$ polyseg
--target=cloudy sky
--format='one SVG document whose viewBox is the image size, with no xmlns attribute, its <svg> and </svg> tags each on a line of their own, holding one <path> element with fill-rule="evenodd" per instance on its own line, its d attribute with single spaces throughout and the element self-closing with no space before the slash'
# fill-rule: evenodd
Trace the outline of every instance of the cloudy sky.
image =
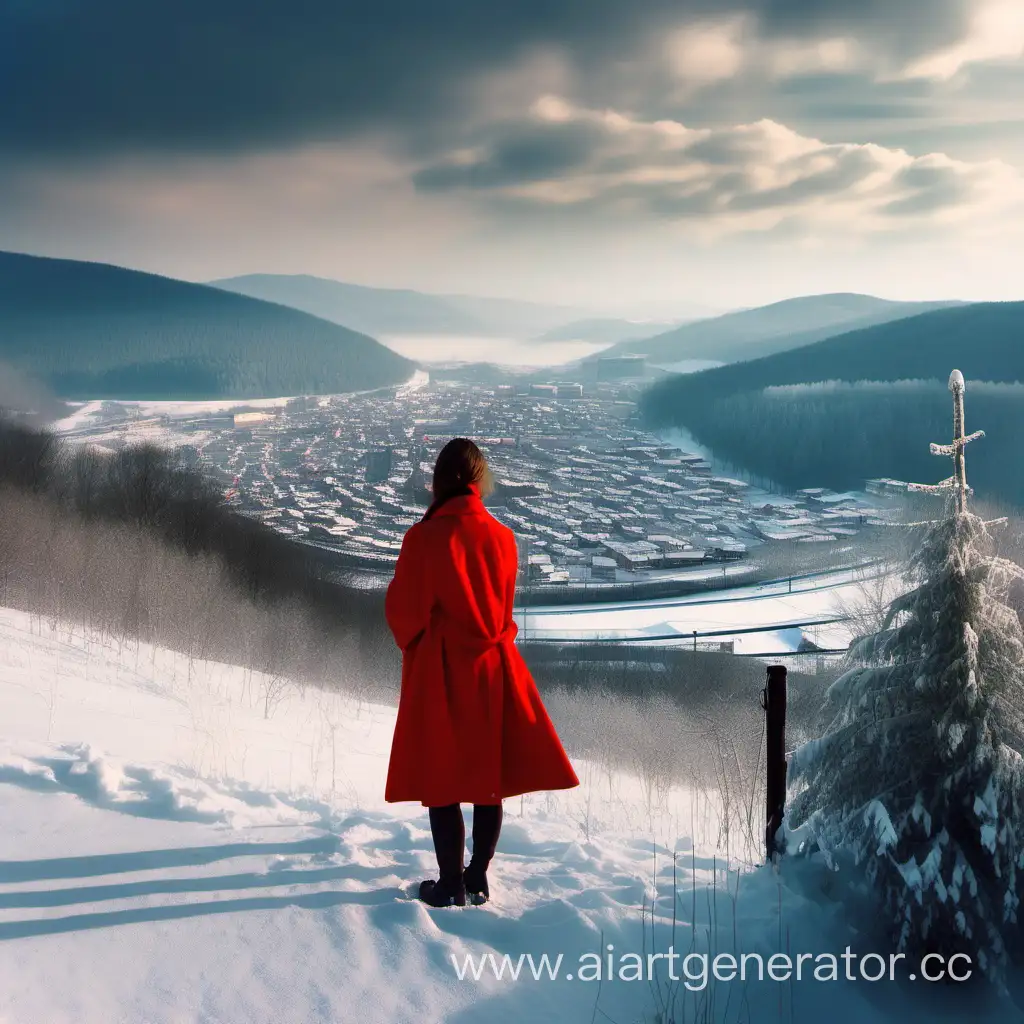
<svg viewBox="0 0 1024 1024">
<path fill-rule="evenodd" d="M 674 315 L 696 306 L 731 307 L 821 291 L 864 291 L 896 298 L 1024 298 L 1024 0 L 288 0 L 6 0 L 0 7 L 0 248 L 108 261 L 197 280 L 250 272 L 309 273 L 367 284 L 556 300 L 639 316 Z"/>
</svg>

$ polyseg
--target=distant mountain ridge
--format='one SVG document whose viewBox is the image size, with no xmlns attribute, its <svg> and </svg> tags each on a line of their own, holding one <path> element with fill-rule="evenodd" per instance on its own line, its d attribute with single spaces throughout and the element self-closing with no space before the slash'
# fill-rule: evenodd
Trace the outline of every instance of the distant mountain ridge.
<svg viewBox="0 0 1024 1024">
<path fill-rule="evenodd" d="M 292 307 L 359 331 L 375 335 L 453 334 L 467 336 L 509 337 L 519 335 L 526 339 L 587 314 L 575 308 L 498 298 L 434 294 L 405 289 L 379 288 L 353 284 L 307 275 L 252 274 L 208 282 L 212 287 Z"/>
<path fill-rule="evenodd" d="M 150 398 L 201 399 L 230 397 L 251 398 L 365 390 L 400 383 L 411 375 L 416 365 L 367 336 L 295 310 L 201 285 L 104 264 L 0 252 L 0 361 L 40 380 L 63 398 Z"/>
<path fill-rule="evenodd" d="M 605 354 L 643 353 L 651 364 L 669 364 L 690 360 L 714 360 L 726 363 L 757 358 L 808 345 L 835 335 L 959 304 L 951 301 L 921 302 L 898 302 L 855 293 L 835 293 L 793 298 L 765 306 L 742 310 L 687 324 L 645 339 L 625 341 L 608 350 Z"/>
</svg>

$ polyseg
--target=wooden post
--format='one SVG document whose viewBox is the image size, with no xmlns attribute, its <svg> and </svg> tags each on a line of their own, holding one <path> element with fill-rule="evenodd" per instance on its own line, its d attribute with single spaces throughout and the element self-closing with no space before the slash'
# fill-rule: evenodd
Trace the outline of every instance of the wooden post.
<svg viewBox="0 0 1024 1024">
<path fill-rule="evenodd" d="M 767 668 L 767 678 L 762 700 L 766 718 L 766 831 L 765 835 L 767 860 L 771 861 L 775 855 L 785 852 L 782 844 L 778 841 L 777 834 L 782 824 L 785 808 L 787 765 L 785 747 L 786 706 L 787 698 L 787 670 L 785 666 L 773 665 Z"/>
</svg>

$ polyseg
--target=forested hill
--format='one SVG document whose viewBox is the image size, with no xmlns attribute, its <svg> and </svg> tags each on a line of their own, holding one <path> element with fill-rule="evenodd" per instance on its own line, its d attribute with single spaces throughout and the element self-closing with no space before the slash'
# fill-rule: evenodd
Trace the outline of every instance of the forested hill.
<svg viewBox="0 0 1024 1024">
<path fill-rule="evenodd" d="M 1024 506 L 1024 476 L 1019 471 L 1018 439 L 1024 435 L 1024 302 L 975 304 L 943 309 L 834 337 L 796 350 L 693 374 L 667 377 L 643 396 L 642 411 L 651 427 L 684 426 L 719 456 L 756 475 L 788 487 L 827 486 L 842 489 L 862 486 L 866 478 L 885 476 L 929 482 L 949 475 L 949 467 L 928 453 L 928 442 L 945 440 L 951 431 L 951 403 L 946 385 L 951 369 L 960 368 L 967 380 L 967 430 L 984 429 L 988 436 L 970 447 L 970 480 L 980 493 Z"/>
<path fill-rule="evenodd" d="M 0 252 L 0 362 L 37 378 L 64 398 L 208 399 L 230 397 L 250 398 L 364 390 L 398 383 L 410 376 L 415 365 L 369 337 L 292 309 L 199 285 L 108 265 Z"/>
<path fill-rule="evenodd" d="M 915 315 L 954 303 L 930 302 L 897 302 L 854 293 L 837 293 L 799 297 L 760 307 L 742 310 L 680 326 L 646 339 L 625 341 L 615 346 L 610 353 L 643 353 L 651 363 L 669 364 L 689 360 L 712 360 L 725 363 L 756 358 L 808 345 L 838 334 Z"/>
</svg>

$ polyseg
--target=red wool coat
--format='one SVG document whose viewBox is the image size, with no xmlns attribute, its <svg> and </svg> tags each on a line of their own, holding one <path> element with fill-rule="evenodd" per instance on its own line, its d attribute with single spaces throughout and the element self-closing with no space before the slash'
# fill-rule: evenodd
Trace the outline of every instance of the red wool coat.
<svg viewBox="0 0 1024 1024">
<path fill-rule="evenodd" d="M 429 520 L 414 525 L 406 534 L 386 600 L 386 620 L 404 656 L 401 691 L 385 794 L 387 802 L 419 801 L 427 807 L 459 803 L 494 804 L 505 798 L 528 792 L 572 788 L 579 783 L 541 701 L 536 685 L 514 642 L 518 630 L 512 616 L 518 552 L 513 532 L 489 515 L 477 493 L 449 499 Z"/>
</svg>

